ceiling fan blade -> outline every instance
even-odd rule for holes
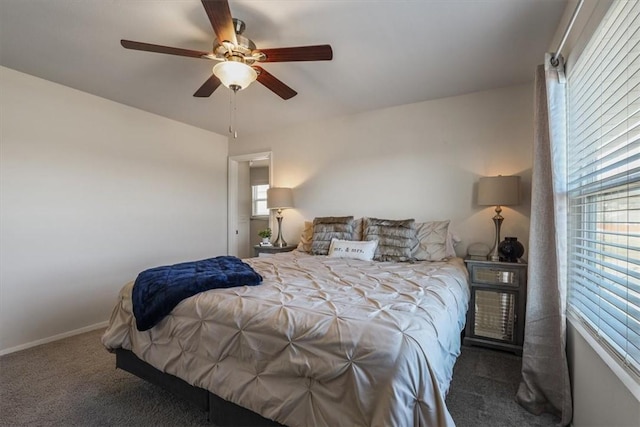
[[[285,100],[289,99],[297,95],[297,92],[269,73],[261,67],[257,66],[252,67],[258,72],[257,81],[259,82]]]
[[[232,17],[230,10],[229,5],[227,0],[201,0],[219,42],[227,41],[237,45],[237,39]]]
[[[146,52],[167,53],[170,55],[187,56],[193,58],[200,58],[212,55],[211,52],[205,52],[201,50],[182,49],[177,47],[162,46],[158,44],[145,43],[141,42],[136,42],[129,40],[120,40],[120,44],[126,49],[141,50]]]
[[[133,41],[121,39],[121,45],[125,48],[135,50],[168,54],[198,58],[212,54],[210,52],[191,50],[179,48],[165,46]]]
[[[212,74],[206,82],[194,93],[193,97],[209,97],[217,88],[221,83],[221,82],[216,76]]]
[[[331,60],[333,56],[331,45],[327,44],[323,45],[306,46],[282,48],[258,49],[254,52],[261,52],[266,55],[266,58],[260,62],[280,62],[303,61],[312,61]]]

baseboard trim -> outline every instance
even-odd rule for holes
[[[44,344],[56,341],[73,336],[103,328],[107,328],[109,321],[104,321],[102,322],[77,329],[52,336],[16,346],[6,349],[0,350],[0,356],[1,356],[19,351]]]

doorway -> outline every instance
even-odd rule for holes
[[[253,257],[253,245],[258,243],[258,231],[269,226],[270,222],[270,215],[260,211],[256,212],[256,206],[253,186],[271,185],[272,177],[272,152],[262,152],[229,157],[228,172],[228,254],[242,258]],[[258,207],[263,207],[261,202]]]

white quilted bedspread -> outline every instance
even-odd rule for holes
[[[207,389],[221,397],[288,426],[454,426],[444,402],[460,347],[460,332],[464,326],[469,294],[467,275],[462,260],[457,258],[447,262],[389,263],[314,256],[293,252],[244,260],[264,277],[262,285],[208,291],[185,300],[154,328],[144,332],[137,331],[131,305],[131,282],[122,289],[108,328],[102,339],[107,349],[125,348],[160,370],[182,378],[191,384]]]

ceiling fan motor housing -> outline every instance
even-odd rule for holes
[[[244,31],[246,28],[245,22],[241,20],[236,18],[233,18],[233,22],[234,28],[236,35],[241,35]]]
[[[237,44],[233,44],[226,42],[221,42],[217,39],[214,40],[213,51],[218,58],[225,58],[228,60],[232,60],[239,61],[233,58],[241,58],[240,61],[251,64],[258,59],[252,56],[252,54],[256,47],[255,43],[250,39],[242,35],[246,27],[245,23],[242,20],[234,18],[233,21],[236,34]]]

